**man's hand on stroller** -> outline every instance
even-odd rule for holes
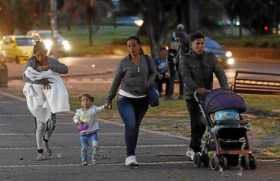
[[[196,91],[200,96],[206,96],[209,92],[209,90],[205,88],[197,88]]]

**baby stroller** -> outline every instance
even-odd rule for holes
[[[247,132],[249,128],[248,122],[243,120],[241,114],[246,111],[246,106],[243,98],[230,90],[222,89],[216,89],[209,92],[203,101],[195,92],[194,97],[200,108],[202,115],[202,121],[204,121],[206,128],[205,134],[203,135],[200,153],[195,154],[194,159],[194,165],[198,167],[202,166],[209,167],[213,170],[222,170],[231,166],[238,166],[242,169],[256,169],[256,161],[251,151],[247,135]]]

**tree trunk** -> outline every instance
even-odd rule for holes
[[[93,35],[92,37],[93,33],[93,29],[92,27],[93,25],[93,21],[92,23],[93,19],[93,9],[90,7],[88,7],[87,10],[87,22],[89,34],[89,45],[92,46],[93,44]]]
[[[190,0],[188,1],[189,3],[189,28],[190,32],[197,31],[199,28],[200,27],[199,22],[200,19],[199,14],[199,3],[198,1],[200,0]]]
[[[158,57],[160,48],[163,42],[167,31],[166,28],[166,22],[163,9],[161,7],[161,2],[156,0],[148,0],[146,1],[147,5],[147,10],[145,18],[145,22],[147,22],[146,26],[146,30],[150,41],[151,55],[153,57]]]
[[[189,10],[189,1],[181,0],[180,1],[180,3],[178,5],[179,15],[178,22],[183,24],[185,26],[185,30],[189,33],[191,30],[189,24],[190,26],[190,15],[189,11],[185,11],[188,10]]]

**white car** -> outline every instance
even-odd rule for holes
[[[54,42],[51,30],[31,30],[27,32],[28,37],[29,36],[32,36],[35,41],[39,40],[43,42],[49,53],[50,52],[51,52],[54,46]],[[57,49],[56,49],[58,52],[67,53],[71,50],[71,46],[69,41],[64,38],[58,33],[57,34],[56,38],[57,44]]]

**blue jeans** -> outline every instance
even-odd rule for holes
[[[135,151],[138,139],[140,125],[143,118],[148,108],[148,102],[147,97],[143,98],[129,98],[122,96],[118,96],[118,100],[117,103],[119,112],[122,119],[125,125],[125,137],[127,156],[135,155]]]
[[[91,156],[92,160],[96,159],[94,158],[96,151],[98,141],[97,136],[97,132],[93,132],[95,133],[80,135],[80,139],[81,153],[81,161],[84,162],[82,161],[87,161],[88,159],[88,153],[90,149],[89,145],[90,146],[92,146],[92,151]]]

